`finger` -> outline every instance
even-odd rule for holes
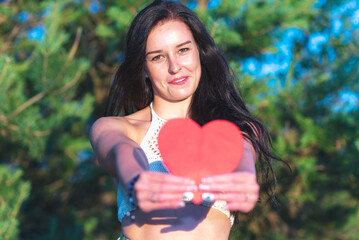
[[[181,193],[172,194],[170,193],[164,193],[146,192],[140,192],[142,193],[138,193],[137,198],[138,202],[143,201],[149,201],[155,203],[161,203],[173,201],[183,201],[183,194]]]
[[[175,192],[196,191],[197,187],[194,183],[194,181],[167,174],[145,174],[142,178],[142,175],[135,185],[135,190],[138,191],[144,190],[142,191],[150,190],[154,192]]]
[[[138,181],[139,185],[144,185],[148,188],[147,184],[152,184],[156,187],[156,184],[164,184],[173,185],[179,187],[184,186],[188,187],[186,186],[196,187],[195,183],[196,182],[191,179],[176,176],[164,173],[148,172],[144,172],[146,173],[142,173]]]
[[[148,181],[162,183],[162,182],[178,184],[195,184],[195,181],[191,179],[173,175],[167,173],[163,173],[147,171],[141,174],[140,179],[144,181]]]
[[[222,183],[218,184],[219,183],[214,183],[200,184],[199,186],[199,190],[211,192],[249,192],[258,193],[260,188],[258,184],[255,181],[254,183],[246,184],[226,183],[227,184]]]
[[[256,203],[258,200],[258,194],[254,193],[255,194],[247,193],[220,193],[216,194],[213,194],[213,199],[214,201],[218,200],[222,200],[227,202],[228,203]]]
[[[207,183],[218,182],[218,183],[222,182],[226,182],[230,181],[238,183],[245,182],[249,182],[256,181],[256,175],[252,173],[248,172],[234,172],[236,173],[232,173],[217,175],[210,176],[202,179],[202,183]]]
[[[246,172],[236,172],[238,173],[233,173],[217,175],[212,176],[208,177],[202,179],[202,183],[219,183],[224,182],[222,183],[227,183],[230,181],[236,183],[240,183],[251,182],[256,181],[256,175],[252,173]]]
[[[142,181],[135,184],[135,188],[136,192],[145,191],[149,191],[159,193],[165,192],[176,193],[190,192],[197,191],[197,187],[196,185],[188,184],[176,184],[164,182],[162,183],[158,183],[146,182]]]

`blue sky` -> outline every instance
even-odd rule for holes
[[[313,32],[306,38],[302,30],[295,28],[288,28],[275,45],[278,50],[278,53],[268,54],[263,54],[256,58],[251,57],[243,60],[242,63],[243,71],[257,77],[266,77],[275,79],[278,76],[285,76],[293,59],[293,49],[296,43],[303,43],[306,39],[305,47],[311,55],[320,57],[324,48],[328,56],[328,60],[331,62],[335,61],[336,55],[334,48],[329,45],[331,39],[337,38],[341,35],[345,37],[340,39],[342,44],[344,44],[352,40],[354,31],[358,31],[359,25],[359,2],[354,0],[347,1],[340,6],[331,10],[331,25],[329,30],[324,30],[321,32]],[[338,98],[327,100],[334,102],[333,112],[346,112],[350,111],[354,108],[358,108],[359,100],[357,93],[347,89],[339,93]],[[320,0],[314,5],[318,8],[325,4],[326,0]],[[269,81],[269,85],[276,86],[277,81]],[[347,16],[349,20],[349,24],[344,22],[344,16]]]
[[[300,42],[303,43],[305,36],[302,30],[295,28],[289,28],[282,36],[275,46],[278,50],[278,52],[274,54],[264,54],[257,59],[250,58],[243,60],[243,70],[251,74],[261,77],[286,73],[292,58],[293,53],[292,51],[296,42]],[[329,41],[331,37],[339,36],[341,34],[345,34],[348,42],[351,38],[351,31],[344,27],[343,15],[349,13],[349,18],[353,28],[359,28],[359,4],[353,0],[347,2],[338,8],[331,10],[332,19],[331,28],[329,32],[312,32],[308,37],[306,47],[311,54],[316,55],[320,55],[323,49]],[[319,0],[315,6],[320,7],[325,3],[325,0]],[[335,60],[335,53],[332,51],[332,60]],[[219,1],[221,0],[214,0]]]

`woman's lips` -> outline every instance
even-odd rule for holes
[[[169,83],[173,85],[181,85],[185,84],[188,80],[188,76],[186,76],[184,77],[176,78],[170,81]]]

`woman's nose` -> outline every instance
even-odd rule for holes
[[[176,56],[172,56],[174,57],[169,57],[169,73],[175,74],[176,73],[177,73],[181,70],[182,66],[180,62]]]

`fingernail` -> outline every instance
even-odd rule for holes
[[[193,198],[194,194],[191,192],[185,192],[183,195],[183,201],[191,201]]]
[[[200,190],[209,190],[209,186],[208,185],[200,184],[199,187]]]
[[[202,195],[202,199],[206,201],[213,201],[214,199],[214,194],[208,193],[203,193]]]

